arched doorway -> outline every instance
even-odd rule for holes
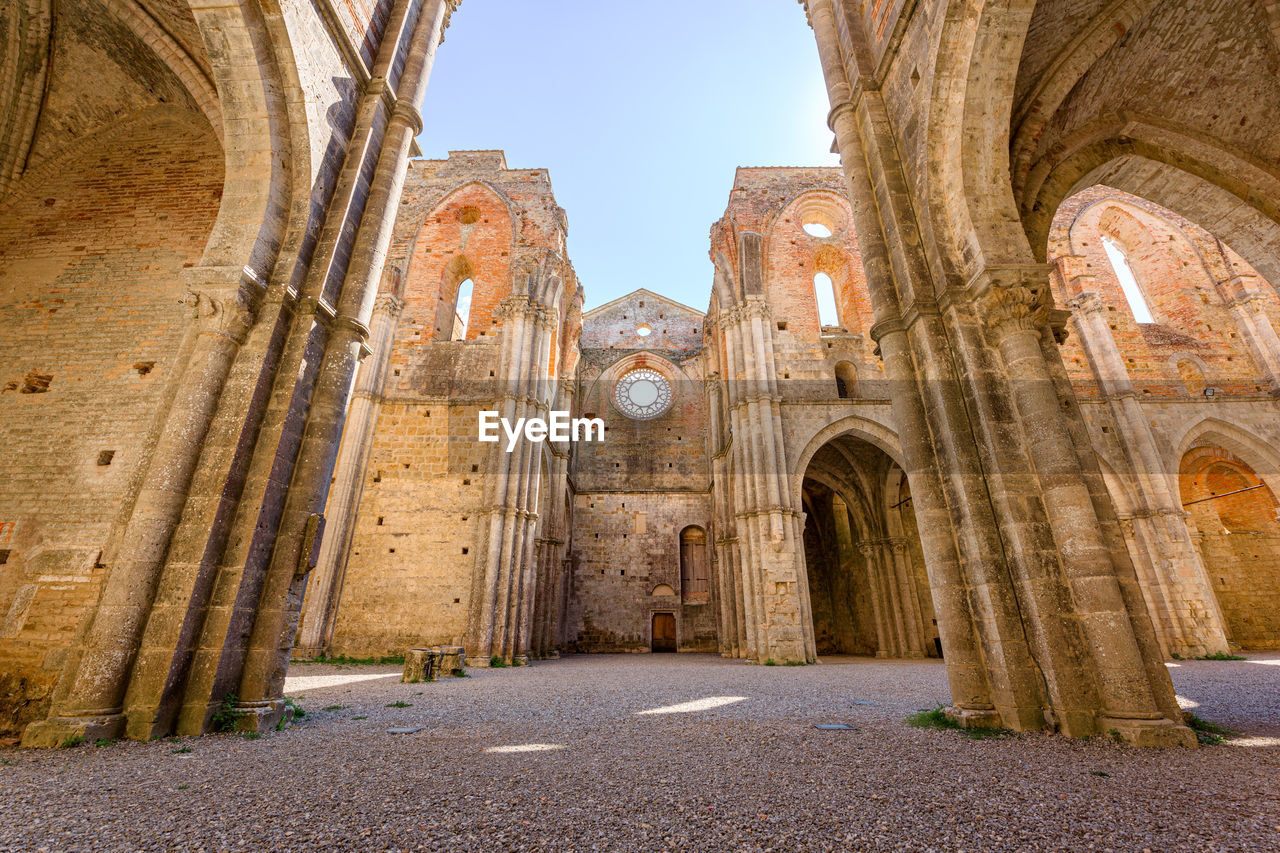
[[[802,494],[805,509],[804,548],[815,641],[819,655],[843,654],[888,657],[938,656],[937,630],[909,493],[903,472],[884,451],[851,435],[833,438],[815,453],[805,472]]]
[[[1243,460],[1223,448],[1207,443],[1198,443],[1182,457],[1179,472],[1180,491],[1192,539],[1200,553],[1231,643],[1247,649],[1280,649],[1280,503],[1273,492]]]

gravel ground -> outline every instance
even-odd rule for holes
[[[1181,662],[1170,670],[1182,701],[1201,716],[1241,730],[1229,743],[1195,750],[1137,750],[1097,738],[1085,741],[1035,733],[975,741],[958,732],[914,729],[903,718],[948,698],[941,663],[832,659],[804,668],[748,666],[710,656],[580,656],[513,669],[472,671],[472,677],[418,685],[398,684],[397,667],[294,666],[286,691],[308,712],[292,729],[251,740],[235,735],[43,751],[0,750],[0,850],[284,850],[295,849],[446,850],[953,850],[1280,851],[1280,657],[1279,653],[1253,655],[1247,662]],[[812,726],[847,722],[855,730],[825,731]]]

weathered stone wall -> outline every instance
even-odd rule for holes
[[[162,109],[80,155],[74,167],[51,168],[0,207],[0,313],[7,329],[0,341],[0,547],[7,557],[0,571],[0,657],[5,681],[0,690],[23,706],[0,708],[12,724],[24,724],[47,709],[47,697],[81,618],[96,601],[113,524],[136,488],[136,475],[148,456],[188,338],[188,296],[181,284],[182,270],[198,261],[216,214],[222,187],[222,159],[218,144],[202,117]]]
[[[716,651],[716,602],[684,606],[681,586],[679,542],[680,532],[689,525],[709,527],[710,495],[693,491],[619,491],[577,493],[573,517],[575,617],[570,624],[576,637],[569,645],[576,650],[595,652],[649,651],[653,612],[670,612],[676,616],[678,644],[681,651]],[[660,584],[672,588],[674,595],[653,594]]]
[[[1075,309],[1077,332],[1061,348],[1094,445],[1108,473],[1110,487],[1161,643],[1167,654],[1202,654],[1228,640],[1237,644],[1274,644],[1265,610],[1274,603],[1262,590],[1271,580],[1269,534],[1280,534],[1280,521],[1259,519],[1246,547],[1233,547],[1244,539],[1220,539],[1202,504],[1191,508],[1190,529],[1184,520],[1188,495],[1173,484],[1189,447],[1223,430],[1247,445],[1268,446],[1279,438],[1273,345],[1266,333],[1280,318],[1280,299],[1252,267],[1212,235],[1182,217],[1148,201],[1107,187],[1093,187],[1065,201],[1054,223],[1049,254],[1057,269],[1052,279],[1056,300]],[[1155,322],[1139,323],[1101,242],[1105,236],[1121,248]],[[1255,461],[1269,471],[1276,466],[1263,449]]]
[[[716,651],[718,600],[687,605],[688,595],[681,585],[680,533],[693,524],[707,532],[710,525],[710,462],[708,452],[709,417],[700,356],[705,332],[705,315],[643,289],[583,315],[582,356],[578,373],[578,414],[598,416],[606,422],[604,442],[576,444],[573,449],[572,477],[575,489],[573,535],[575,567],[571,646],[582,651],[647,651],[650,647],[653,612],[670,612],[676,617],[678,646],[681,651]],[[666,377],[674,394],[669,410],[653,419],[635,421],[613,403],[617,379],[642,366],[654,369]],[[653,594],[660,584],[670,588],[674,595]],[[637,333],[642,326],[649,328],[648,336]]]
[[[384,295],[400,299],[386,362],[365,368],[386,371],[376,396],[377,416],[365,441],[369,447],[348,551],[324,569],[340,577],[340,597],[334,613],[330,653],[357,656],[394,654],[414,645],[463,643],[473,620],[473,591],[488,536],[496,453],[506,456],[507,438],[499,431],[499,447],[478,441],[478,411],[503,409],[504,368],[526,378],[533,369],[528,361],[503,367],[504,301],[528,297],[514,289],[527,261],[543,262],[543,252],[562,253],[566,220],[554,200],[546,170],[507,170],[502,151],[452,152],[446,161],[413,160],[388,264],[403,274],[384,283]],[[539,467],[513,479],[541,497],[564,487],[552,480],[550,460],[539,460]],[[474,283],[465,340],[452,340],[459,285],[469,278]],[[568,279],[554,321],[558,330],[572,324],[576,283],[568,266]],[[547,373],[568,361],[577,341],[557,335]],[[306,618],[325,618],[308,606]],[[553,520],[540,519],[544,533]]]

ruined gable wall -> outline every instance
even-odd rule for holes
[[[607,425],[604,443],[578,443],[573,448],[572,478],[576,489],[572,537],[576,569],[577,621],[569,629],[582,651],[644,651],[650,648],[652,612],[661,611],[676,614],[678,646],[685,651],[715,651],[717,603],[682,605],[678,535],[692,524],[710,530],[710,466],[706,439],[709,423],[701,363],[705,316],[641,290],[583,317],[577,414],[600,416]],[[617,410],[612,401],[617,377],[638,366],[650,366],[670,376],[674,399],[670,411],[651,420],[634,420]],[[672,587],[676,596],[651,595],[658,583]],[[635,332],[645,322],[654,330],[645,338]]]
[[[473,571],[480,550],[477,538],[483,526],[488,445],[477,441],[478,411],[493,408],[500,391],[496,377],[503,327],[498,305],[510,296],[517,262],[563,252],[565,219],[555,202],[546,170],[508,170],[501,151],[452,152],[447,160],[412,161],[388,265],[402,271],[399,294],[403,301],[395,330],[381,401],[335,625],[332,652],[356,656],[395,654],[418,644],[461,643],[466,632]],[[452,310],[459,260],[464,258],[475,287],[467,341],[439,340],[438,316]],[[571,295],[577,286],[570,267],[566,289]],[[571,300],[564,301],[561,312],[571,311]]]
[[[812,402],[836,399],[835,366],[840,362],[850,362],[863,384],[863,397],[883,373],[868,333],[874,321],[859,250],[840,170],[835,168],[739,168],[725,215],[713,229],[713,245],[718,246],[722,257],[728,257],[741,231],[759,232],[764,238],[764,288],[774,324],[775,359],[784,400]],[[820,328],[814,278],[821,271],[832,278],[841,327]],[[825,224],[833,232],[830,238],[813,237],[802,229],[807,222]]]

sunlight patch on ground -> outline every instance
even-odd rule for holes
[[[565,745],[557,744],[550,744],[530,743],[532,744],[508,745],[484,748],[484,752],[492,754],[501,754],[543,752],[563,749]]]
[[[748,697],[734,696],[721,696],[719,697],[709,697],[688,702],[641,711],[637,715],[652,715],[699,712],[739,702],[745,701]]]
[[[343,674],[296,676],[287,676],[285,682],[285,693],[294,693],[367,681],[397,679],[401,677],[400,673],[378,673],[376,674]]]
[[[1181,709],[1186,710],[1192,709],[1200,707],[1200,703],[1181,695],[1176,695],[1175,697],[1178,704]]]
[[[1268,659],[1264,660],[1248,660],[1247,663],[1265,665],[1280,666],[1280,659]]]

